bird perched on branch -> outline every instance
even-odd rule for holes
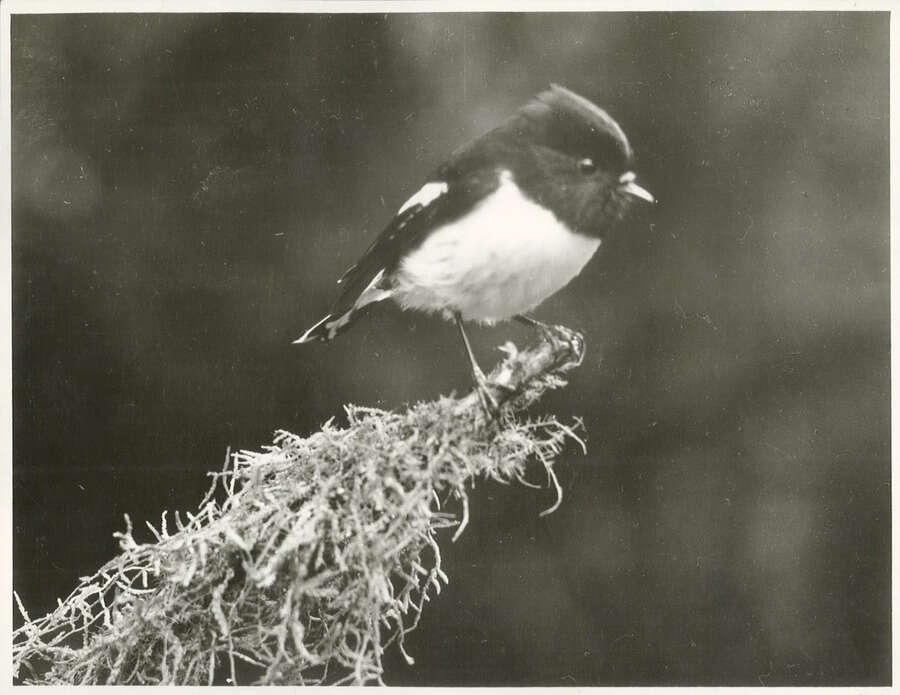
[[[622,129],[605,111],[588,100],[560,86],[553,85],[520,108],[500,126],[454,152],[403,205],[363,256],[340,278],[341,292],[331,311],[295,342],[329,341],[346,329],[366,306],[390,298],[403,308],[440,313],[457,324],[469,359],[474,382],[484,405],[493,412],[498,408],[471,349],[463,324],[464,320],[490,324],[510,318],[541,328],[547,327],[525,314],[575,278],[635,200],[654,201],[650,193],[637,184],[632,169],[633,152]]]

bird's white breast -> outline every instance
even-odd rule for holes
[[[600,240],[574,233],[548,210],[528,199],[517,186],[508,172],[504,172],[499,188],[483,200],[467,215],[432,232],[422,245],[403,260],[394,275],[391,295],[402,307],[429,311],[460,312],[465,319],[492,323],[529,310],[563,287],[578,274],[600,245]]]

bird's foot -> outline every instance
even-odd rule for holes
[[[495,420],[499,419],[502,403],[508,400],[509,396],[515,393],[515,389],[501,383],[489,381],[482,371],[479,369],[473,371],[473,378],[480,403],[485,413],[489,419]],[[498,390],[507,395],[502,400],[498,400],[496,393]]]
[[[515,319],[521,323],[536,329],[540,332],[544,341],[557,351],[560,347],[571,354],[573,366],[580,366],[585,350],[584,338],[580,333],[561,325],[553,325],[545,323],[526,315],[516,315]]]
[[[583,335],[578,332],[561,325],[548,325],[544,324],[541,329],[543,337],[555,350],[563,348],[569,352],[571,358],[565,361],[573,366],[579,366],[583,359],[585,352],[585,344]]]

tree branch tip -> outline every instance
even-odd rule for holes
[[[460,398],[442,397],[398,411],[347,405],[347,425],[337,426],[333,418],[305,438],[281,429],[261,451],[229,448],[222,470],[211,474],[212,486],[195,513],[177,514],[170,529],[163,514],[150,542],[136,541],[130,516],[124,514],[125,530],[116,533],[121,553],[80,584],[51,614],[30,619],[16,592],[13,598],[26,623],[13,632],[13,663],[17,679],[37,684],[196,684],[243,680],[264,684],[383,683],[382,654],[395,641],[408,664],[415,663],[403,645],[403,637],[417,626],[423,608],[448,580],[441,568],[440,539],[458,540],[470,522],[467,486],[480,479],[526,483],[526,466],[542,463],[557,500],[541,517],[559,508],[563,492],[552,465],[568,437],[583,444],[571,428],[551,416],[538,419],[518,418],[514,414],[536,402],[545,391],[565,384],[559,374],[581,363],[585,352],[582,335],[556,325],[540,333],[538,342],[520,351],[512,342],[499,347],[506,356],[491,372],[491,386],[506,403],[499,418],[486,424],[475,393]],[[461,502],[457,514],[440,510],[454,494]]]

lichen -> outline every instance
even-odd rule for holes
[[[122,551],[43,618],[31,619],[15,596],[25,623],[14,632],[14,666],[19,682],[39,684],[209,684],[216,682],[269,684],[384,683],[383,653],[393,643],[411,664],[405,638],[415,628],[424,606],[449,581],[441,566],[440,544],[460,535],[468,518],[468,488],[482,477],[527,483],[528,467],[537,465],[560,493],[552,465],[568,438],[580,441],[572,428],[551,417],[530,420],[515,414],[547,389],[564,384],[558,376],[542,375],[530,381],[496,422],[482,416],[478,408],[460,409],[458,400],[443,398],[396,412],[349,406],[346,427],[329,422],[308,438],[278,430],[271,445],[260,451],[241,451],[228,456],[222,471],[213,473],[210,490],[194,513],[163,515],[149,542],[138,542],[130,520],[117,536]]]

